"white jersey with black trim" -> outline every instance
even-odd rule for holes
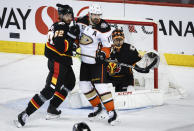
[[[103,20],[100,21],[99,24],[95,25],[96,26],[89,25],[89,17],[87,16],[85,16],[81,18],[78,18],[77,23],[79,25],[80,29],[80,40],[81,54],[84,54],[96,57],[96,51],[98,48],[99,43],[102,43],[102,46],[105,47],[111,47],[112,41],[111,34],[112,32],[109,24]],[[81,56],[81,61],[88,64],[95,64],[96,62],[94,58],[87,57],[85,56]]]

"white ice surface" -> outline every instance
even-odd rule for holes
[[[181,84],[185,89],[187,93],[186,98],[182,99],[175,99],[166,101],[164,105],[158,107],[139,109],[120,111],[118,111],[120,122],[117,126],[111,126],[107,124],[107,120],[98,121],[91,122],[87,119],[87,115],[92,109],[71,109],[66,107],[65,102],[60,106],[62,113],[61,118],[54,120],[45,120],[47,105],[48,107],[48,101],[36,112],[32,115],[27,122],[26,126],[22,128],[18,128],[13,125],[13,120],[16,119],[18,114],[26,108],[28,102],[34,94],[39,92],[44,86],[47,74],[48,74],[47,63],[47,59],[43,56],[24,55],[20,54],[0,53],[0,131],[68,131],[72,131],[72,128],[75,123],[82,121],[86,122],[90,127],[92,131],[194,131],[194,68],[186,67],[168,66],[175,80]],[[74,62],[78,64],[79,60],[75,58]],[[77,68],[76,67],[76,72],[79,72]]]

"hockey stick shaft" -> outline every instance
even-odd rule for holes
[[[74,13],[72,15],[73,23],[74,27],[76,25],[75,20]]]
[[[131,65],[126,64],[117,62],[113,60],[110,60],[106,59],[105,62],[110,62],[118,64],[122,66],[133,68],[135,69],[135,67]],[[89,56],[91,55],[82,54],[77,52],[75,53],[82,56],[91,57],[89,58],[94,58],[95,59],[97,57],[93,56]]]
[[[104,61],[109,62],[115,63],[122,66],[129,67],[135,69],[135,67],[131,65],[126,64],[117,62],[117,61],[105,59],[107,60]]]
[[[76,52],[77,55],[86,56],[86,57],[95,58],[93,59],[97,58],[95,56],[85,55],[87,54],[82,54],[78,52]]]

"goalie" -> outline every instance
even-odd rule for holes
[[[115,88],[115,92],[120,92],[127,91],[127,88],[134,85],[134,81],[133,72],[132,68],[141,73],[149,73],[149,70],[153,68],[158,66],[159,61],[159,57],[157,53],[158,52],[153,51],[146,53],[143,58],[145,58],[149,60],[150,62],[148,66],[146,66],[143,68],[137,65],[136,63],[142,59],[142,58],[134,46],[130,44],[126,43],[124,43],[124,34],[122,30],[118,29],[117,29],[112,32],[112,34],[113,44],[111,48],[110,57],[107,61],[109,61],[108,65],[107,66],[108,78],[111,82]],[[98,57],[106,59],[105,58],[106,54],[105,56],[104,52],[98,52],[97,58]]]

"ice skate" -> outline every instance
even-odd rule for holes
[[[19,128],[25,125],[26,121],[28,117],[27,113],[24,111],[18,115],[18,120],[14,120],[14,124]]]
[[[49,106],[47,110],[47,113],[46,120],[55,119],[59,118],[61,113],[61,110],[57,110],[55,107]]]
[[[94,112],[89,113],[88,118],[88,119],[92,121],[92,120],[97,119],[104,119],[105,117],[103,114],[102,105],[100,104],[96,107],[94,107]]]
[[[117,118],[117,114],[115,110],[111,111],[109,111],[108,114],[109,116],[108,123],[113,126],[117,123],[119,122]]]

